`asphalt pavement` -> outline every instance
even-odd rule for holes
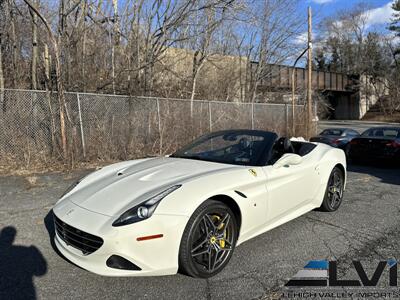
[[[372,266],[380,259],[399,258],[400,224],[400,170],[358,166],[349,166],[348,181],[343,204],[336,213],[327,213],[313,211],[247,242],[237,248],[228,266],[218,275],[208,280],[196,279],[179,274],[171,276],[134,278],[120,278],[104,277],[93,274],[70,263],[56,253],[51,244],[52,224],[49,212],[65,188],[72,182],[89,171],[75,171],[71,173],[52,173],[27,176],[4,176],[0,178],[0,299],[204,299],[277,299],[289,291],[284,285],[293,276],[310,260],[322,259],[337,260],[344,266],[352,260],[364,260]],[[350,266],[339,269],[344,277],[353,272]],[[385,289],[386,278],[382,282]]]

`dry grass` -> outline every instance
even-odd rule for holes
[[[7,110],[0,119],[0,174],[31,174],[52,171],[66,171],[74,169],[93,168],[117,161],[170,154],[197,137],[212,131],[231,129],[245,129],[252,128],[277,132],[278,134],[290,136],[290,107],[285,105],[240,103],[197,101],[193,102],[193,115],[191,115],[191,102],[182,100],[81,94],[82,122],[86,156],[84,156],[80,124],[75,100],[76,94],[67,93],[70,120],[66,128],[69,157],[63,158],[61,154],[60,132],[57,126],[51,126],[58,118],[57,114],[52,115],[47,107],[43,93],[34,94],[39,104],[35,115],[26,106],[32,92],[8,91],[8,97],[15,105]],[[299,106],[296,110],[296,136],[304,136],[304,108]]]
[[[45,164],[39,160],[35,163],[31,163],[29,166],[23,165],[19,162],[14,160],[8,160],[6,161],[2,159],[0,166],[0,176],[12,176],[10,175],[26,176],[27,184],[30,186],[35,186],[37,183],[37,178],[33,175],[40,174],[50,172],[67,172],[73,170],[79,170],[94,169],[117,162],[117,160],[102,160],[87,162],[78,162],[73,165],[67,164],[60,161],[55,160],[51,163]]]

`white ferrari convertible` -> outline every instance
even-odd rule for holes
[[[205,135],[168,157],[148,158],[117,163],[98,170],[75,182],[64,194],[54,207],[55,243],[60,252],[73,263],[95,273],[110,276],[136,276],[173,274],[179,271],[194,277],[206,278],[215,275],[227,265],[236,246],[254,237],[317,208],[330,212],[337,210],[342,201],[346,177],[346,159],[343,151],[324,144],[278,138],[277,133],[252,130],[228,130]]]

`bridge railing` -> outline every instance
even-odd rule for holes
[[[307,88],[308,77],[307,79],[307,69],[303,68],[295,68],[289,66],[279,65],[268,65],[261,81],[261,88],[280,89],[291,89],[292,85],[292,73],[294,68],[295,83],[297,89]],[[328,91],[352,92],[353,79],[350,75],[334,72],[312,71],[312,88],[316,90]],[[256,65],[252,64],[254,68]]]

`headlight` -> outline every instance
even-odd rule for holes
[[[177,189],[181,187],[181,185],[176,185],[167,189],[151,198],[136,206],[130,209],[124,213],[112,224],[114,227],[127,225],[130,224],[141,221],[150,217],[151,217],[160,201],[168,195]]]

